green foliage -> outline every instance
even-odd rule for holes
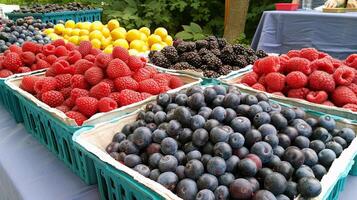
[[[207,34],[204,33],[202,29],[198,24],[191,22],[190,25],[182,25],[182,26],[184,30],[180,32],[179,32],[174,36],[177,38],[179,38],[183,40],[199,40],[203,39],[207,37]]]

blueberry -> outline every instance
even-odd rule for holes
[[[193,133],[191,129],[187,128],[184,128],[180,130],[178,136],[178,141],[182,142],[180,143],[185,143],[192,140],[192,135]]]
[[[312,166],[318,163],[318,156],[317,154],[313,149],[309,148],[305,148],[303,149],[302,150],[302,151],[304,154],[305,159],[304,164],[308,166]]]
[[[205,122],[205,118],[200,115],[196,115],[192,117],[191,120],[191,129],[194,130],[201,128],[203,128],[205,124],[206,120]]]
[[[268,175],[267,175],[264,181],[264,188],[268,190],[274,194],[274,195],[278,195],[284,193],[285,190],[287,185],[287,182],[284,176],[279,173],[274,172]]]
[[[145,152],[144,152],[140,154],[140,157],[142,161],[142,163],[148,163],[149,155]]]
[[[175,188],[178,181],[178,178],[176,174],[172,172],[165,172],[161,174],[160,174],[157,180],[158,183],[162,185],[166,188],[172,191],[174,191]]]
[[[262,137],[260,131],[259,131],[255,129],[252,129],[247,132],[246,131],[245,138],[245,146],[250,147],[257,142],[261,141],[262,139]]]
[[[237,115],[240,116],[247,116],[248,114],[248,113],[250,106],[248,105],[242,104],[238,106],[236,110]]]
[[[245,139],[243,135],[239,133],[233,133],[229,135],[229,145],[233,148],[240,148],[244,145]]]
[[[167,135],[165,131],[160,129],[157,129],[153,132],[152,137],[153,142],[160,143],[161,143],[162,140],[167,137]]]
[[[196,150],[190,152],[186,155],[187,161],[195,159],[198,160],[200,160],[202,155],[201,155],[200,151]]]
[[[319,127],[315,129],[312,135],[312,138],[318,140],[323,141],[321,142],[325,143],[331,140],[332,138],[333,137],[329,134],[328,130],[322,127]]]
[[[217,107],[215,107],[212,111],[210,117],[211,119],[215,119],[220,122],[223,122],[225,120],[226,116],[226,114],[227,114],[225,109],[223,107],[219,106]]]
[[[233,119],[237,117],[237,113],[232,109],[230,108],[225,109],[226,111],[226,116],[224,120],[224,122],[225,124],[229,124]]]
[[[230,93],[242,94],[241,93],[241,92],[239,88],[235,86],[228,86],[227,92]]]
[[[232,182],[229,188],[231,198],[236,199],[249,199],[251,198],[253,194],[253,190],[252,185],[248,180],[242,178],[238,178]]]
[[[106,152],[110,154],[110,153],[114,152],[118,152],[120,148],[120,144],[118,142],[114,141],[110,143],[106,148]]]
[[[285,151],[285,149],[281,146],[277,146],[273,148],[273,152],[275,156],[276,155],[281,158],[283,155]]]
[[[226,129],[221,126],[217,127],[215,127],[211,129],[210,134],[210,141],[214,143],[223,142],[228,142],[229,138],[229,133]]]
[[[287,180],[289,180],[292,176],[294,172],[294,168],[293,167],[289,162],[285,161],[281,161],[278,165],[275,166],[275,171],[283,175],[286,179]]]
[[[186,164],[187,158],[186,159],[186,155],[182,150],[178,150],[174,155],[178,162],[178,164]]]
[[[334,137],[339,136],[339,132],[340,130],[336,128],[334,129],[331,131],[330,130],[330,134]]]
[[[276,129],[273,125],[269,124],[265,124],[261,125],[258,129],[258,132],[259,130],[263,138],[264,137],[268,135],[272,134],[276,135],[277,134],[277,130]]]
[[[268,143],[262,141],[255,143],[251,148],[251,153],[255,154],[261,159],[262,163],[268,163],[272,157],[273,156],[273,152],[271,147]]]
[[[306,122],[307,123],[312,127],[315,128],[318,124],[318,120],[314,118],[308,118],[305,120]]]
[[[238,149],[235,149],[234,151],[234,155],[235,155],[239,157],[241,159],[245,158],[249,153],[249,150],[245,147],[244,146]]]
[[[275,111],[280,112],[281,110],[281,106],[279,104],[275,103],[270,103],[270,105],[273,113]]]
[[[172,138],[168,137],[164,139],[163,139],[161,143],[161,151],[166,155],[174,155],[176,152],[178,148],[178,145],[176,140]]]
[[[129,124],[125,124],[127,125],[124,125],[121,131],[123,133],[127,136],[132,133],[131,130],[131,125]]]
[[[210,154],[206,154],[202,155],[202,156],[200,160],[205,167],[208,162],[212,157]]]
[[[161,172],[166,172],[170,171],[173,172],[175,171],[177,166],[178,166],[178,162],[176,158],[174,156],[170,155],[165,155],[167,156],[163,156],[159,161],[158,167]]]
[[[240,98],[237,94],[233,93],[230,93],[226,94],[223,100],[223,106],[226,108],[230,108],[235,109],[239,106],[240,102]]]
[[[179,105],[180,106],[185,106],[187,102],[188,96],[185,94],[178,94],[175,98],[175,103]]]
[[[199,110],[198,109],[205,106],[205,102],[204,95],[201,93],[196,93],[192,94],[192,95],[188,97],[187,104],[191,109],[195,109]]]
[[[283,194],[279,194],[281,195],[277,195],[276,198],[278,200],[290,200],[290,198]]]
[[[266,176],[274,172],[273,171],[273,170],[269,168],[262,168],[260,169],[259,169],[256,176],[258,179],[259,181],[260,179],[261,183],[263,183]]]
[[[217,96],[217,94],[216,89],[215,91],[212,87],[208,87],[204,89],[204,95],[206,103],[211,103]]]
[[[319,162],[320,165],[321,163],[324,167],[329,168],[334,160],[336,159],[336,155],[334,151],[330,149],[325,149],[321,150],[318,154]]]
[[[124,162],[126,166],[133,168],[139,164],[143,163],[142,162],[141,158],[140,157],[140,156],[134,154],[130,154],[128,155],[124,158]]]
[[[229,199],[229,190],[227,186],[221,185],[217,187],[214,191],[214,195],[216,198],[216,200],[225,200]]]
[[[155,113],[154,118],[154,122],[158,125],[166,121],[166,113],[162,111],[159,111]]]
[[[151,132],[155,131],[157,129],[157,125],[154,123],[149,123],[145,125],[147,126],[146,127],[150,129]]]
[[[173,137],[177,136],[177,135],[180,131],[182,127],[180,123],[176,120],[171,120],[169,123],[166,131],[169,136]]]
[[[294,110],[290,108],[282,108],[281,113],[287,120],[288,121],[290,121],[296,118],[296,114]]]
[[[227,92],[226,88],[224,86],[220,85],[217,85],[213,86],[213,89],[216,91],[217,95],[225,95]]]
[[[343,128],[339,131],[338,135],[344,139],[348,144],[352,142],[352,141],[355,137],[356,135],[354,131],[350,128]]]
[[[245,117],[237,117],[233,119],[230,124],[232,128],[235,132],[240,132],[238,133],[244,134],[249,130],[251,129],[251,123],[249,119]]]
[[[276,200],[275,196],[274,195],[274,194],[267,190],[260,190],[256,192],[252,199],[253,200]]]
[[[242,175],[244,177],[252,177],[256,174],[258,169],[257,168],[256,164],[250,159],[245,158],[240,161],[237,166],[237,169],[240,175]]]
[[[136,154],[140,151],[139,150],[134,143],[128,140],[123,140],[123,141],[119,143],[119,151],[122,152],[126,153],[127,154]]]
[[[262,101],[258,102],[258,105],[262,108],[263,112],[267,112],[267,113],[271,112],[272,109],[271,108],[270,104],[266,101]]]
[[[161,173],[160,173],[159,169],[155,169],[151,171],[149,177],[151,180],[157,181],[157,180]]]
[[[270,115],[268,113],[264,112],[260,112],[258,113],[254,116],[253,120],[252,120],[255,127],[260,127],[261,125],[270,123],[271,119]]]
[[[177,196],[178,196],[183,199],[191,200],[195,200],[196,196],[196,195],[198,191],[197,187],[196,182],[190,179],[187,178],[182,180],[177,184],[176,191]]]
[[[276,129],[281,130],[285,129],[288,125],[288,121],[287,120],[283,115],[279,113],[276,113],[271,116],[271,124],[275,126]]]
[[[310,141],[307,137],[303,136],[299,136],[297,137],[296,137],[294,141],[294,145],[300,148],[300,149],[307,148],[309,147]]]
[[[214,156],[218,156],[221,157],[226,160],[232,156],[232,149],[230,145],[228,143],[224,142],[219,142],[215,144],[213,148]]]
[[[180,165],[176,168],[175,173],[180,180],[184,179],[186,177],[184,173],[185,167],[186,166]]]
[[[284,193],[288,198],[293,199],[298,195],[297,188],[297,183],[292,181],[288,181],[287,184],[287,185],[286,189]]]
[[[295,107],[291,108],[293,109],[296,115],[296,118],[303,119],[304,119],[306,114],[305,111],[300,108]]]
[[[134,169],[134,170],[138,172],[142,175],[146,177],[149,177],[150,173],[150,168],[147,166],[143,164],[139,164],[135,166]]]
[[[264,141],[271,145],[271,147],[274,149],[277,145],[278,147],[279,141],[279,139],[277,135],[275,134],[270,134],[264,137]]]
[[[220,157],[212,157],[208,162],[206,167],[208,172],[216,176],[219,176],[223,174],[226,170],[226,163],[224,159]]]
[[[161,153],[155,153],[151,155],[150,154],[148,162],[149,166],[153,168],[157,168],[160,160],[163,156]]]
[[[235,172],[235,171],[240,160],[238,157],[239,156],[232,155],[231,157],[226,160],[226,172],[233,172],[231,173]]]
[[[183,150],[186,154],[194,150],[198,150],[198,146],[197,148],[192,142],[187,142],[189,143],[185,143],[183,147]]]
[[[197,185],[199,190],[208,189],[212,191],[214,191],[218,186],[218,179],[214,176],[211,174],[205,173],[199,177],[197,181]]]
[[[325,167],[319,164],[315,164],[317,165],[312,166],[312,168],[311,168],[315,176],[318,180],[321,180],[323,176],[327,173],[327,171]]]
[[[151,135],[152,133],[150,129],[146,127],[138,127],[133,133],[133,140],[134,144],[140,148],[144,148],[148,146],[151,143],[152,139]]]
[[[174,115],[176,120],[182,124],[185,125],[189,125],[191,121],[191,117],[192,117],[189,109],[185,107],[181,106],[177,107],[174,111]]]
[[[339,157],[343,150],[343,147],[338,143],[333,141],[329,141],[331,142],[326,143],[326,149],[330,149],[334,151],[336,155],[336,157]]]
[[[224,95],[217,95],[217,97],[211,102],[213,103],[211,103],[213,107],[222,106],[224,97]]]
[[[158,103],[158,105],[165,107],[169,104],[171,103],[171,96],[169,94],[165,93],[163,93],[159,94],[156,98],[156,102]]]
[[[245,178],[251,183],[252,187],[252,189],[254,193],[258,191],[260,187],[260,185],[257,179],[253,177],[247,177],[249,178]]]
[[[323,116],[319,117],[318,122],[319,125],[325,128],[330,131],[336,128],[336,123],[334,119],[330,116],[328,115]]]
[[[209,140],[209,136],[208,132],[204,129],[200,128],[200,129],[195,130],[193,134],[192,135],[192,143],[196,146],[201,147],[199,146],[204,146],[208,141]]]
[[[199,191],[196,196],[196,200],[215,200],[215,198],[214,194],[211,190],[205,189],[200,191]]]
[[[305,198],[310,198],[317,197],[321,192],[321,185],[319,181],[315,178],[310,177],[306,177],[299,180],[298,183],[297,189],[300,194]]]
[[[146,153],[149,155],[151,155],[155,153],[159,153],[161,148],[161,145],[156,143],[151,143],[146,149]]]
[[[190,178],[194,180],[198,179],[204,172],[204,167],[202,163],[198,160],[191,160],[187,162],[185,166],[185,173],[186,177]]]
[[[208,119],[210,120],[207,120],[204,127],[207,131],[211,131],[214,127],[221,125],[220,124],[217,120],[213,119]]]
[[[195,85],[196,86],[193,86],[187,89],[186,93],[189,97],[190,96],[196,93],[203,93],[203,89],[199,86]]]
[[[302,165],[302,166],[298,168],[295,172],[294,176],[295,180],[299,180],[304,177],[311,177],[315,178],[314,174],[311,168],[305,165]]]
[[[258,103],[258,100],[256,96],[252,95],[247,95],[242,99],[242,103],[245,104],[249,105],[253,105]]]
[[[213,154],[213,146],[214,146],[211,142],[207,142],[203,147],[202,149],[202,153],[207,154]]]
[[[342,137],[338,136],[336,136],[332,138],[332,141],[339,143],[342,147],[342,148],[346,148],[347,146],[347,144],[346,139],[345,141]]]
[[[256,104],[251,106],[250,107],[247,114],[249,115],[247,116],[251,119],[253,119],[256,114],[261,112],[263,111],[262,107]]]
[[[310,125],[305,122],[300,122],[302,123],[298,123],[293,126],[297,129],[297,130],[300,136],[301,135],[306,137],[310,137],[312,133],[312,129]]]
[[[316,153],[318,153],[322,150],[325,149],[325,144],[320,140],[314,140],[310,142],[309,148],[313,149]]]
[[[200,115],[206,119],[204,120],[208,120],[212,112],[212,109],[208,107],[201,107],[198,113],[198,115]]]
[[[256,99],[257,97],[258,101],[269,101],[269,97],[264,93],[261,92],[256,94]]]
[[[295,168],[297,168],[301,166],[305,162],[305,158],[304,154],[299,148],[292,146],[291,146],[286,149],[284,154],[283,157],[284,160],[289,162]]]

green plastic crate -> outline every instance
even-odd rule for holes
[[[5,80],[7,79],[0,79],[0,101],[1,103],[5,108],[13,117],[17,123],[19,123],[23,122],[23,120],[21,112],[19,107],[19,103],[18,99],[11,89],[5,84]]]
[[[19,18],[23,18],[28,16],[32,16],[36,19],[40,19],[44,22],[46,23],[51,22],[55,24],[57,24],[59,20],[65,21],[69,20],[73,20],[76,22],[86,22],[86,21],[90,22],[97,21],[101,21],[102,11],[102,9],[93,9],[91,10],[70,11],[57,12],[43,13],[45,14],[39,13],[7,13],[8,18],[12,20],[15,20]]]

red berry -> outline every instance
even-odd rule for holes
[[[67,87],[65,88],[61,88],[63,89],[59,90],[62,94],[65,99],[66,99],[71,96],[70,95],[70,94],[72,90],[72,88],[71,87]]]
[[[19,55],[19,54],[11,52],[6,55],[5,54],[4,60],[2,64],[2,68],[3,67],[9,70],[13,71],[17,71],[18,68],[23,66],[23,64]]]
[[[25,52],[21,53],[20,57],[21,55],[21,58],[22,62],[28,66],[31,66],[36,60],[35,54],[31,52],[27,51],[29,52]]]
[[[326,72],[322,71],[314,71],[309,77],[309,83],[310,89],[317,91],[319,90],[323,90],[327,92],[333,92],[335,88],[335,84],[334,80],[332,76]]]
[[[328,101],[326,101],[321,104],[325,105],[330,106],[335,106],[332,102],[327,100]]]
[[[23,52],[21,47],[18,46],[13,44],[14,45],[10,45],[8,49],[12,52],[19,54],[21,54]]]
[[[357,112],[357,104],[347,104],[343,106],[343,108],[348,109],[354,112]]]
[[[85,77],[84,76],[79,74],[74,74],[76,75],[73,75],[70,81],[71,87],[74,88],[86,89],[90,86],[89,85],[85,79]]]
[[[75,74],[83,74],[90,68],[94,66],[94,64],[93,63],[89,61],[84,59],[82,59],[78,60],[74,65],[75,69]]]
[[[350,88],[357,96],[357,84],[353,83],[352,83],[348,86],[346,87]]]
[[[154,79],[146,79],[146,80],[139,82],[139,91],[141,92],[145,92],[155,95],[160,93],[160,88],[158,84],[156,83]]]
[[[55,55],[58,57],[66,56],[68,55],[68,51],[65,46],[57,46],[55,49]]]
[[[343,85],[347,86],[350,85],[355,77],[355,73],[354,69],[351,68],[346,66],[342,66],[338,68],[334,71],[333,77],[337,85]]]
[[[311,91],[307,94],[306,99],[307,100],[311,102],[320,104],[324,102],[328,99],[328,94],[324,91],[320,91],[314,92],[316,91]]]
[[[103,52],[99,49],[92,48],[90,52],[91,55],[95,56]]]
[[[31,69],[27,67],[19,67],[17,71],[17,73],[24,73],[31,72]]]
[[[70,65],[66,60],[59,60],[57,61],[50,67],[54,68],[55,73],[58,74],[65,74],[69,73],[70,74],[74,74],[75,69],[74,66]]]
[[[84,41],[80,42],[78,49],[78,50],[82,55],[83,57],[89,54],[90,54],[90,53],[92,49],[92,45],[90,41]]]
[[[254,89],[262,91],[266,91],[264,85],[263,85],[259,83],[256,83],[251,86],[253,89]]]
[[[290,72],[286,77],[286,81],[287,85],[291,88],[300,88],[305,87],[306,83],[307,85],[308,80],[307,76],[303,73],[298,71],[292,71],[294,72]]]
[[[108,65],[107,69],[106,70],[107,76],[112,79],[114,79],[118,77],[129,76],[131,75],[131,71],[130,69],[126,64],[126,63],[119,59],[113,59]]]
[[[138,82],[133,79],[133,78],[129,76],[124,76],[126,77],[119,77],[114,80],[114,84],[117,91],[120,91],[125,89],[136,90],[134,91],[138,90],[139,86]]]
[[[321,59],[315,60],[314,61],[310,63],[310,67],[312,71],[318,70],[328,72],[326,73],[332,74],[334,72],[335,68],[332,62],[329,58],[325,58]]]
[[[115,91],[115,88],[114,81],[110,79],[103,79],[101,82],[107,83],[110,87],[112,93],[113,92]]]
[[[258,70],[259,74],[267,74],[273,72],[277,72],[279,70],[280,66],[280,61],[279,57],[275,56],[267,56],[267,57],[260,59],[258,63],[258,67],[257,72]]]
[[[311,61],[317,60],[319,57],[319,53],[316,49],[312,48],[304,48],[300,50],[300,57],[305,58]]]
[[[40,46],[36,43],[28,41],[27,41],[23,43],[22,47],[22,51],[24,52],[28,51],[33,53],[36,54],[40,52],[41,51]]]
[[[45,61],[47,61],[51,66],[57,59],[58,58],[54,55],[50,55],[46,57]]]
[[[106,69],[109,63],[112,59],[112,56],[108,54],[103,53],[99,53],[101,54],[96,55],[95,62],[95,64],[99,67],[103,69]]]
[[[41,97],[41,100],[45,103],[51,107],[56,107],[62,105],[63,101],[64,103],[64,98],[61,92],[52,90],[49,91],[45,92],[44,92]]]
[[[243,83],[248,84],[246,85],[251,86],[255,84],[256,82],[257,84],[258,79],[258,75],[254,72],[250,72],[246,74],[245,74],[241,80],[240,82]]]
[[[70,97],[73,102],[75,102],[77,98],[82,97],[90,96],[89,95],[89,91],[85,90],[86,89],[74,88],[70,93]]]
[[[36,81],[40,80],[41,79],[37,76],[29,75],[31,76],[27,76],[23,77],[22,81],[21,82],[20,88],[21,88],[26,91],[30,93],[35,93],[35,89],[34,88]]]
[[[40,69],[45,69],[50,67],[51,65],[47,62],[41,59],[39,59],[36,64],[36,68],[37,70]]]
[[[87,117],[86,117],[81,113],[74,111],[69,111],[65,113],[67,117],[74,119],[77,124],[77,125],[81,126],[83,123],[83,122],[87,120]]]
[[[307,94],[308,94],[310,90],[307,88],[299,88],[297,89],[291,89],[288,91],[288,95],[287,96],[292,98],[305,99]]]
[[[51,67],[50,68],[49,67],[45,73],[45,76],[48,77],[52,76],[52,77],[56,76],[55,70]],[[32,70],[37,70],[37,66],[35,64],[31,66]]]
[[[43,54],[43,53],[40,53],[36,54],[36,58],[37,62],[39,60],[45,60],[47,58],[46,55]],[[57,61],[57,60],[56,59],[56,61]]]
[[[34,88],[37,93],[44,93],[51,90],[55,90],[57,87],[57,80],[53,77],[44,77],[36,81]]]
[[[107,97],[111,92],[111,90],[109,84],[102,82],[99,83],[91,88],[89,93],[91,97],[96,97],[94,98],[100,99],[104,97]]]
[[[120,106],[124,106],[141,101],[142,99],[141,94],[138,92],[132,90],[124,89],[126,90],[122,90],[119,95],[119,104]]]
[[[151,78],[151,71],[148,71],[150,70],[146,68],[142,68],[140,69],[135,73],[131,76],[138,82]]]
[[[269,89],[275,92],[278,92],[283,90],[285,86],[285,81],[286,77],[284,75],[277,72],[274,72],[267,74],[265,77],[266,84],[268,88]]]
[[[76,49],[76,46],[73,44],[69,42],[65,44],[65,46],[68,51],[72,51]]]
[[[113,58],[118,58],[126,63],[128,62],[129,58],[129,54],[127,49],[117,46],[118,47],[114,47],[112,53]]]
[[[69,111],[70,111],[69,107],[65,105],[59,105],[61,106],[57,106],[56,109],[60,110],[61,112],[65,113]]]
[[[67,60],[70,64],[74,64],[79,60],[83,57],[82,56],[79,51],[75,50],[74,50],[70,52],[69,53],[67,59]]]
[[[70,79],[71,81],[72,75],[70,74],[59,74],[61,75],[56,75],[55,77],[57,80],[57,89],[61,89],[67,87],[68,87],[72,84],[70,84]]]
[[[345,86],[339,86],[333,91],[332,96],[332,100],[334,104],[341,107],[347,104],[357,104],[357,97],[355,93],[352,90]]]
[[[117,108],[118,106],[116,101],[108,97],[103,97],[105,98],[101,98],[98,103],[99,112],[108,112]]]
[[[128,65],[131,70],[132,71],[136,72],[137,71],[141,68],[144,67],[145,62],[144,64],[144,62],[140,60],[141,59],[135,56],[130,56],[128,60]]]
[[[42,51],[44,55],[48,56],[49,55],[54,55],[56,47],[55,46],[50,44],[45,44],[47,45],[44,45],[42,49],[44,50]]]
[[[345,62],[346,65],[355,69],[357,69],[357,54],[353,54],[349,55],[346,59]]]
[[[184,85],[183,81],[181,80],[182,79],[176,76],[171,76],[170,81],[169,87],[173,89],[180,87]]]
[[[302,72],[307,75],[311,73],[310,62],[310,61],[304,58],[302,58],[294,57],[287,61],[285,71],[287,72],[298,71]]]
[[[143,92],[142,94],[141,92],[141,100],[144,100],[152,96],[151,94]]]
[[[85,116],[90,117],[95,114],[98,110],[98,101],[96,98],[90,97],[80,97],[78,98],[77,98],[75,103],[78,109],[78,111],[85,115]]]
[[[90,69],[86,70],[86,72],[84,74],[85,80],[91,85],[95,85],[99,83],[104,78],[104,74],[102,69],[98,67],[91,67]]]
[[[296,57],[300,57],[300,51],[298,50],[290,50],[287,54],[288,57],[292,58]]]
[[[89,54],[85,56],[84,55],[84,59],[85,59],[93,63],[95,62],[95,56],[90,54]]]
[[[120,92],[112,92],[108,97],[113,99],[113,100],[117,102],[118,106],[119,105],[120,97]]]
[[[58,39],[53,41],[50,43],[56,47],[61,46],[65,46],[65,41],[62,39]]]

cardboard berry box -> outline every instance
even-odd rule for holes
[[[75,152],[75,148],[73,144],[72,137],[74,132],[84,127],[89,127],[112,120],[114,118],[122,116],[133,112],[139,108],[144,104],[156,98],[156,96],[152,96],[145,100],[126,106],[124,106],[106,113],[97,113],[84,122],[82,126],[78,126],[74,120],[68,117],[62,112],[54,108],[52,108],[29,93],[20,88],[22,77],[10,79],[5,81],[6,84],[16,96],[19,102],[19,107],[24,123],[26,130],[53,153],[62,161],[77,175],[87,184],[95,184],[97,181],[95,176],[93,163],[85,157],[83,158],[84,155],[79,155],[78,161]],[[169,72],[164,72],[166,73],[177,76],[182,80],[185,85],[171,91],[176,91],[189,86],[199,83],[201,80],[192,76],[177,74]],[[38,76],[43,77],[45,73],[40,73],[35,75]]]

